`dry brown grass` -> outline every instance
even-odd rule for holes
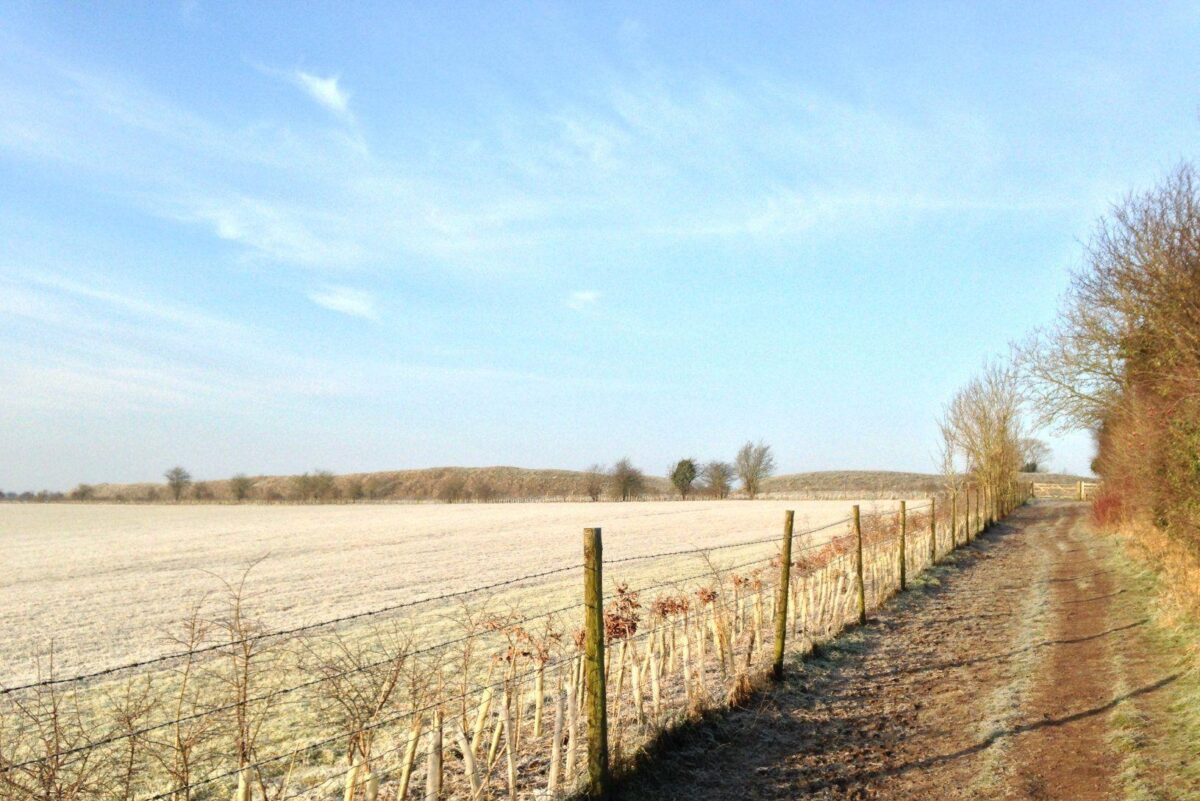
[[[1200,620],[1200,557],[1187,545],[1147,522],[1128,522],[1118,527],[1123,535],[1122,541],[1134,551],[1134,559],[1145,564],[1160,577],[1160,619],[1167,625],[1194,624]]]

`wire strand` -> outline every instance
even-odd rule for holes
[[[101,670],[62,678],[50,679],[0,689],[0,696],[34,688],[54,686],[85,681],[128,670],[145,667],[174,660],[282,636],[288,636],[360,619],[377,616],[389,612],[433,602],[459,597],[580,569],[582,564],[547,570],[472,588],[378,608],[304,625],[257,634],[236,640],[173,653],[111,667]]]

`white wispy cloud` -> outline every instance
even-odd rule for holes
[[[209,225],[218,238],[240,244],[251,252],[275,261],[317,267],[337,266],[354,261],[362,255],[360,246],[339,234],[341,218],[307,207],[293,208],[283,204],[239,195],[217,197],[182,197],[177,202],[181,209],[172,215],[178,219]]]
[[[347,315],[374,321],[379,319],[374,296],[365,291],[343,286],[328,286],[308,292],[308,297],[312,302],[324,308]]]
[[[568,297],[566,303],[569,308],[578,311],[582,311],[595,305],[599,300],[601,296],[601,292],[594,290],[579,290],[571,293]]]
[[[571,102],[535,101],[510,113],[478,108],[463,142],[441,137],[425,148],[373,153],[355,122],[339,76],[250,65],[265,75],[299,88],[345,123],[334,127],[270,120],[233,124],[212,120],[117,75],[88,73],[30,57],[23,70],[33,82],[0,80],[0,151],[58,161],[164,218],[201,225],[219,239],[237,245],[243,258],[321,270],[393,263],[397,253],[414,256],[403,263],[491,273],[550,271],[573,248],[637,242],[641,248],[688,238],[788,243],[937,215],[1028,210],[1081,202],[1073,195],[1037,196],[999,170],[1005,144],[987,120],[936,107],[906,116],[812,92],[794,82],[763,76],[675,76],[659,71],[611,71],[584,97]]]
[[[311,98],[326,108],[339,114],[346,114],[348,110],[348,94],[340,87],[338,75],[323,78],[301,70],[296,70],[294,74],[294,80]]]

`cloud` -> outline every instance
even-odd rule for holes
[[[577,100],[534,102],[508,112],[469,109],[462,141],[438,131],[413,130],[414,142],[425,136],[436,146],[375,152],[359,129],[339,77],[251,64],[251,68],[301,89],[337,117],[339,124],[269,120],[230,124],[211,120],[117,75],[93,75],[29,54],[16,81],[0,76],[0,153],[60,162],[94,186],[116,193],[161,218],[202,226],[216,238],[237,245],[241,259],[326,271],[368,265],[390,270],[397,252],[403,264],[490,273],[552,271],[572,249],[635,244],[640,248],[673,247],[681,240],[791,244],[935,217],[1078,208],[1080,193],[1039,195],[1001,169],[1005,140],[984,120],[936,105],[904,115],[810,91],[804,85],[766,75],[682,76],[633,69],[605,74]],[[596,301],[572,298],[563,302],[577,310]]]
[[[324,308],[351,316],[374,321],[379,320],[374,298],[370,293],[342,286],[328,286],[318,290],[309,291],[308,297],[311,301]]]
[[[239,195],[213,198],[185,198],[177,204],[184,208],[174,215],[177,219],[207,224],[218,238],[240,244],[252,252],[280,262],[322,267],[352,262],[361,256],[360,247],[352,241],[346,241],[337,234],[341,217],[330,218],[311,208],[292,209],[285,205]],[[322,233],[315,233],[313,227],[321,229]]]
[[[185,308],[154,300],[149,300],[99,287],[90,286],[79,281],[57,275],[42,273],[26,275],[26,279],[31,286],[45,288],[66,295],[98,302],[106,305],[112,309],[146,319],[166,323],[194,333],[202,332],[208,336],[227,338],[234,335],[246,333],[245,326]]]
[[[324,78],[299,70],[295,70],[294,77],[295,82],[318,103],[339,114],[346,114],[348,110],[348,95],[340,88],[338,75]]]
[[[596,304],[601,296],[601,292],[594,290],[579,290],[571,293],[566,301],[566,305],[570,308],[577,311],[582,311]]]

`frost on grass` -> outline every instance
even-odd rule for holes
[[[265,626],[292,626],[409,600],[441,594],[581,562],[581,528],[603,526],[606,557],[611,558],[760,539],[780,532],[784,509],[796,509],[798,530],[842,519],[850,509],[846,501],[667,502],[432,505],[260,506],[9,505],[0,508],[0,542],[5,554],[6,580],[0,584],[0,682],[14,684],[33,678],[36,657],[54,640],[57,670],[68,673],[149,657],[171,648],[165,637],[192,604],[249,563],[261,559],[254,573],[255,610]],[[578,600],[579,586],[561,584],[540,587],[567,603]]]
[[[1027,624],[1019,627],[1011,651],[1016,655],[1010,666],[1011,680],[994,691],[987,704],[985,716],[977,730],[979,741],[987,746],[982,755],[981,765],[971,789],[977,793],[993,792],[1004,786],[1007,775],[1007,760],[1013,745],[1013,729],[1022,720],[1022,711],[1028,699],[1036,672],[1036,663],[1040,656],[1037,645],[1045,636],[1050,610],[1050,591],[1044,573],[1032,579],[1030,591],[1022,605],[1019,615]]]

